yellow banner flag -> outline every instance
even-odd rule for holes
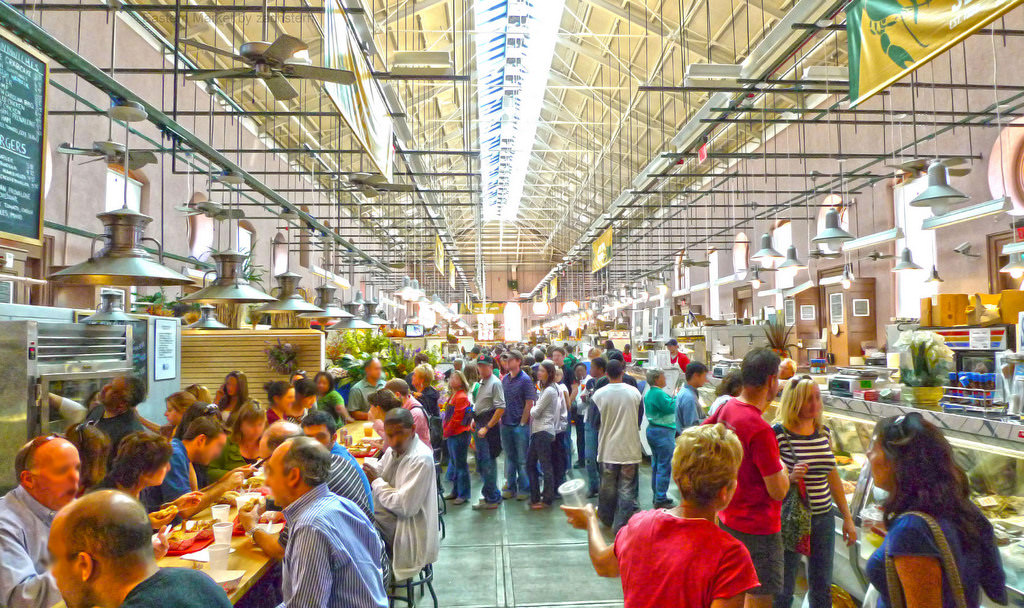
[[[591,271],[596,272],[603,268],[610,263],[612,255],[612,245],[613,235],[612,226],[609,226],[592,244],[592,256]]]
[[[444,274],[445,270],[445,250],[442,242],[439,236],[437,236],[435,242],[435,265],[439,273]]]

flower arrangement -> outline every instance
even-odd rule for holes
[[[381,361],[385,376],[391,378],[403,378],[414,369],[414,356],[423,349],[413,350],[400,345],[384,335],[366,330],[349,330],[341,332],[333,332],[329,335],[324,355],[334,364],[330,370],[337,380],[339,386],[356,383],[363,378],[363,363],[371,357],[377,357]],[[441,361],[440,351],[435,348],[426,351],[430,363],[435,366]]]
[[[949,372],[955,370],[954,354],[939,334],[931,331],[904,331],[894,346],[900,351],[900,368],[902,384],[913,387],[941,387],[947,383]]]
[[[282,342],[279,338],[275,344],[265,341],[266,347],[263,351],[267,357],[268,367],[272,370],[281,374],[291,376],[296,370],[298,365],[297,361],[300,349],[295,345],[289,342]]]

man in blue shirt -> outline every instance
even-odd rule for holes
[[[530,431],[529,425],[530,411],[536,399],[536,389],[531,379],[521,368],[523,357],[519,351],[511,351],[508,362],[509,372],[502,380],[502,387],[505,400],[505,411],[502,417],[500,436],[503,450],[506,454],[505,487],[502,492],[502,497],[508,499],[514,497],[518,500],[524,500],[528,497],[529,486],[526,470],[526,455],[528,447]]]
[[[685,372],[686,381],[676,397],[676,436],[689,427],[698,425],[703,421],[704,416],[700,406],[697,390],[706,383],[707,369],[703,363],[697,362],[692,362],[687,365]]]
[[[328,485],[335,493],[351,500],[361,506],[368,505],[367,515],[372,517],[373,510],[371,485],[360,464],[348,450],[337,443],[335,438],[337,429],[332,416],[321,410],[312,410],[302,421],[301,425],[305,436],[314,438],[331,452],[332,460],[340,460],[340,462],[332,462],[332,471]],[[357,481],[364,491],[355,494],[350,486]]]
[[[173,501],[185,494],[200,489],[204,490],[202,499],[197,505],[179,510],[182,518],[186,519],[208,507],[227,491],[239,489],[247,476],[251,475],[251,467],[240,467],[223,476],[219,481],[207,488],[206,470],[193,465],[204,467],[220,455],[226,443],[226,433],[217,416],[200,416],[191,422],[182,439],[172,438],[172,452],[169,469],[162,484],[152,489],[146,495],[148,507],[155,508]]]
[[[380,558],[383,545],[371,521],[354,503],[331,492],[326,485],[331,465],[330,453],[313,438],[299,437],[288,440],[276,449],[266,464],[266,484],[270,489],[276,504],[284,507],[284,517],[288,523],[289,539],[284,551],[282,586],[284,608],[383,608],[388,606]]]

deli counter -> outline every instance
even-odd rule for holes
[[[864,570],[867,558],[882,543],[881,509],[875,500],[870,468],[866,456],[877,420],[916,411],[941,429],[954,448],[957,462],[967,473],[971,486],[971,497],[993,524],[1003,563],[1011,606],[1024,606],[1024,424],[1020,423],[910,408],[902,405],[822,394],[827,423],[833,433],[839,471],[847,492],[847,498],[859,530],[858,542],[849,549],[842,540],[842,520],[836,517],[837,538],[834,582],[861,600],[866,592]],[[990,601],[982,605],[997,605]]]

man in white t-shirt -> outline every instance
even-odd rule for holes
[[[601,476],[598,500],[598,518],[616,533],[638,509],[638,476],[642,453],[639,431],[639,411],[642,401],[641,393],[635,388],[623,382],[624,364],[617,360],[610,360],[607,365],[608,384],[595,392],[592,398],[600,414],[600,422],[597,459],[600,464]]]

